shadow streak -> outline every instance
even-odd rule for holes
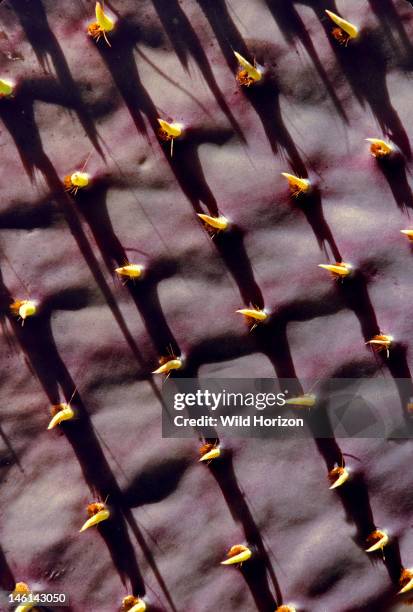
[[[400,58],[402,61],[407,60],[410,64],[413,52],[413,47],[407,34],[403,26],[402,21],[392,1],[393,0],[368,0],[372,10],[380,23],[383,31],[383,36],[385,40],[391,41],[393,48],[398,52],[398,44],[394,33],[396,32],[403,49],[404,57]]]
[[[326,245],[330,247],[333,258],[335,262],[341,262],[342,258],[340,252],[330,228],[324,216],[321,194],[320,190],[315,186],[308,195],[302,194],[295,198],[292,198],[297,204],[305,216],[307,221],[315,235],[320,249],[328,256]]]
[[[188,127],[183,138],[175,143],[172,158],[170,154],[170,143],[161,143],[164,154],[183,192],[191,204],[196,213],[206,212],[202,209],[201,203],[207,208],[208,214],[215,216],[219,216],[219,207],[214,195],[206,180],[201,163],[198,149],[203,144],[213,144],[220,146],[226,143],[234,133],[230,130],[223,128],[195,128]]]
[[[43,304],[34,320],[27,321],[24,327],[8,312],[13,299],[1,279],[0,290],[1,312],[6,314],[10,327],[20,346],[32,370],[36,375],[52,406],[60,402],[60,388],[68,403],[76,387],[57,349],[53,336],[51,325],[51,319],[53,303]],[[72,403],[76,408],[76,420],[64,424],[61,428],[72,447],[80,464],[84,478],[92,492],[104,500],[109,496],[111,506],[121,498],[120,490],[110,469],[97,438],[85,407],[77,390],[73,397]],[[124,584],[127,577],[137,593],[144,593],[144,585],[124,521],[115,511],[108,525],[102,525],[99,530],[107,545],[118,572]]]
[[[109,307],[124,337],[140,367],[146,371],[145,362],[132,336],[129,331],[114,297],[103,275],[99,265],[82,227],[76,211],[70,198],[65,192],[61,181],[48,157],[44,152],[39,131],[34,116],[33,101],[25,99],[20,92],[15,98],[0,100],[0,117],[14,141],[24,168],[33,182],[36,169],[40,171],[46,182],[51,195],[56,201],[87,264]]]
[[[159,18],[178,57],[183,66],[188,70],[188,62],[187,55],[190,53],[198,66],[201,73],[222,111],[227,118],[234,131],[243,143],[245,138],[239,125],[232,113],[216,81],[210,66],[208,59],[199,39],[188,18],[176,0],[152,0]]]
[[[316,50],[309,34],[302,19],[292,3],[286,2],[278,2],[278,0],[266,0],[266,3],[274,19],[287,42],[290,43],[298,39],[305,49],[322,81],[327,92],[330,97],[339,116],[348,124],[348,119],[344,109],[317,54]]]
[[[262,82],[249,88],[242,88],[243,93],[253,107],[260,119],[274,155],[278,152],[279,147],[287,154],[288,160],[295,174],[303,177],[307,176],[305,165],[301,158],[293,140],[283,122],[279,100],[280,92],[275,76],[269,70]],[[238,68],[238,64],[233,51],[239,52],[250,61],[254,61],[241,35],[231,19],[226,6],[224,0],[216,0],[212,2],[208,0],[197,0],[213,30],[225,59],[234,76]],[[265,63],[265,58],[256,57],[258,63]]]
[[[24,473],[24,469],[17,454],[12,445],[8,437],[5,433],[2,427],[0,425],[0,437],[3,441],[3,442],[9,453],[11,458],[13,461],[18,467],[21,472]]]
[[[254,520],[244,496],[239,486],[235,475],[232,456],[231,452],[226,452],[223,460],[210,463],[209,468],[221,490],[234,521],[242,525],[246,540],[255,550],[255,556],[244,565],[240,569],[254,599],[256,605],[260,612],[273,612],[278,602],[282,602],[282,595],[259,529]],[[275,600],[270,588],[269,577],[275,592]]]
[[[377,159],[377,165],[387,181],[395,201],[400,210],[406,212],[408,208],[413,209],[413,194],[407,178],[407,172],[405,160],[401,154],[395,154],[386,159]]]
[[[76,82],[73,78],[62,50],[54,34],[49,26],[45,9],[41,0],[10,0],[10,4],[17,15],[27,38],[32,47],[41,66],[45,72],[49,69],[48,61],[50,57],[56,72],[57,77],[61,86],[61,104],[75,111],[84,130],[97,152],[104,158],[103,152],[98,141],[98,136],[92,116],[83,102]]]
[[[233,277],[239,289],[243,301],[246,306],[252,306],[259,309],[264,308],[264,299],[261,291],[254,277],[252,266],[245,248],[244,241],[245,232],[240,228],[236,226],[231,226],[226,232],[220,232],[214,236],[213,242],[229,271]]]
[[[289,164],[294,174],[304,178],[308,176],[305,165],[295,144],[283,121],[280,104],[280,90],[275,76],[269,72],[263,78],[263,82],[247,88],[242,88],[243,93],[253,107],[260,119],[274,155],[282,148],[281,156],[286,155]]]
[[[16,582],[14,575],[11,569],[8,564],[5,554],[2,547],[0,545],[0,585],[1,589],[7,592],[10,592],[14,590]]]
[[[276,371],[277,376],[281,389],[287,381],[291,394],[302,395],[304,391],[295,371],[287,335],[287,326],[290,321],[305,320],[337,313],[345,307],[350,309],[358,316],[363,333],[367,338],[378,329],[374,312],[368,296],[365,280],[362,274],[357,274],[348,287],[333,288],[329,295],[315,301],[303,300],[285,304],[276,314],[272,314],[268,322],[258,326],[247,338],[235,339],[232,345],[227,338],[225,347],[222,339],[218,339],[213,350],[210,342],[196,348],[187,359],[193,364],[195,360],[198,367],[210,358],[207,357],[214,352],[214,362],[233,358],[232,352],[238,357],[259,351],[268,356]],[[366,539],[375,530],[375,526],[367,488],[363,475],[355,474],[343,487],[336,489],[345,509],[348,520],[355,524],[357,531],[357,541],[360,547],[366,549]],[[318,450],[325,462],[328,471],[337,466],[344,466],[345,462],[343,454],[334,436],[326,406],[320,405],[308,414],[300,413],[312,432]],[[395,555],[390,553],[386,566],[392,581],[400,569]],[[326,438],[317,437],[320,431],[321,427]],[[218,357],[214,349],[219,346]],[[291,379],[296,383],[291,386]]]
[[[102,500],[108,499],[108,504],[111,510],[111,518],[97,527],[109,550],[114,564],[124,585],[128,579],[134,593],[141,596],[145,595],[145,585],[139,569],[132,544],[130,540],[125,519],[133,526],[135,534],[139,535],[139,542],[145,542],[130,512],[125,514],[123,510],[124,506],[123,495],[106,459],[87,411],[78,391],[73,392],[76,386],[60,355],[54,340],[51,324],[51,316],[56,305],[52,300],[42,305],[34,319],[21,326],[13,316],[9,314],[9,307],[13,300],[0,275],[0,311],[5,313],[12,331],[33,371],[52,405],[60,403],[60,388],[67,402],[71,402],[76,411],[75,419],[62,423],[59,427],[72,447],[81,468],[83,476],[92,493]],[[146,560],[156,576],[160,578],[160,585],[166,598],[175,611],[174,604],[150,552],[146,545],[145,551],[149,552]]]
[[[144,276],[137,281],[127,280],[125,285],[135,304],[144,322],[149,335],[155,347],[158,356],[165,356],[172,352],[175,356],[180,354],[179,347],[167,322],[160,303],[157,286],[162,280],[171,276],[174,272],[170,265],[159,261],[144,272]],[[104,178],[95,182],[92,187],[84,192],[79,191],[76,197],[77,207],[85,219],[89,226],[107,267],[112,275],[115,268],[123,266],[130,261],[126,251],[115,233],[109,214],[107,203],[107,191],[110,185]]]
[[[411,149],[408,136],[396,110],[392,105],[386,81],[388,65],[382,32],[364,30],[360,32],[358,39],[351,41],[347,47],[339,44],[331,34],[334,24],[325,14],[325,9],[329,9],[338,14],[335,2],[318,0],[314,9],[327,36],[339,64],[351,87],[354,94],[362,106],[367,103],[385,135],[395,142],[403,152],[407,159],[411,159]]]
[[[148,136],[145,117],[158,140],[159,128],[158,118],[160,115],[148,93],[141,82],[133,51],[136,44],[139,40],[139,32],[125,21],[120,21],[117,26],[116,31],[111,38],[111,48],[102,42],[95,45],[107,67],[119,91],[139,133]],[[178,182],[181,189],[191,203],[196,212],[202,212],[201,202],[205,203],[211,215],[217,215],[218,205],[205,179],[197,149],[199,145],[209,142],[219,144],[225,143],[233,133],[233,129],[196,129],[189,126],[185,132],[185,137],[175,142],[173,158],[170,154],[170,143],[165,143],[162,147],[166,159]]]
[[[367,342],[377,335],[381,333],[375,312],[368,293],[368,279],[362,270],[357,270],[348,278],[341,283],[337,283],[337,288],[343,299],[347,308],[354,312],[359,321],[361,329],[365,342]],[[391,348],[388,359],[384,350],[380,355],[380,359],[383,365],[387,368],[394,380],[399,394],[403,414],[408,424],[412,422],[411,415],[408,410],[408,404],[413,394],[413,383],[407,359],[407,349],[402,343],[397,343]]]

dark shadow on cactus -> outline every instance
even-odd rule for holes
[[[5,99],[0,101],[0,117],[14,141],[24,167],[30,178],[34,180],[35,169],[39,170],[44,177],[49,189],[51,197],[55,200],[68,225],[81,253],[84,258],[114,317],[139,366],[144,369],[146,368],[143,358],[129,330],[113,295],[106,281],[80,222],[77,212],[70,197],[65,192],[61,182],[49,158],[44,152],[39,132],[34,115],[33,100],[24,100],[20,94],[12,99]],[[159,392],[151,380],[152,389],[159,399]]]
[[[218,204],[205,178],[199,156],[198,149],[200,145],[208,143],[214,144],[220,146],[224,144],[231,138],[233,134],[232,130],[220,128],[192,128],[189,126],[183,138],[175,142],[173,156],[170,155],[170,143],[163,143],[162,147],[166,158],[183,192],[190,202],[197,213],[206,212],[202,209],[201,204],[205,205],[210,216],[218,216]]]
[[[399,542],[398,538],[392,538],[389,543],[384,550],[384,559],[382,555],[383,562],[389,574],[389,576],[395,586],[396,587],[400,588],[400,577],[402,573],[403,569],[403,565],[401,560],[401,556]]]
[[[34,182],[34,173],[36,168],[41,171],[52,164],[44,152],[39,131],[35,119],[34,112],[33,99],[26,99],[21,90],[11,99],[5,98],[0,101],[0,117],[14,141],[24,168],[30,179]]]
[[[24,327],[11,315],[6,315],[12,330],[32,370],[37,377],[51,404],[58,404],[60,400],[60,388],[68,403],[76,387],[59,353],[54,340],[51,327],[51,309],[44,306],[36,316],[35,320],[27,321]],[[121,493],[102,451],[85,408],[77,391],[73,398],[72,403],[76,408],[77,417],[76,422],[66,422],[62,428],[78,459],[86,482],[92,491],[97,493],[104,500],[108,494],[112,503],[120,499]],[[112,525],[108,530],[102,531],[116,567],[124,583],[127,578],[143,592],[144,584],[137,565],[133,549],[129,539],[124,521],[120,517],[113,520]],[[2,311],[6,313],[13,299],[2,282],[0,289]]]
[[[146,328],[160,357],[180,356],[181,352],[177,342],[163,312],[158,293],[158,286],[161,281],[174,275],[175,270],[170,262],[164,262],[158,261],[148,268],[147,273],[141,282],[135,283],[128,281],[128,289],[145,323]]]
[[[0,586],[2,590],[9,592],[13,591],[15,587],[16,581],[12,571],[9,566],[5,555],[2,547],[0,545]]]
[[[280,91],[274,75],[267,74],[263,83],[247,88],[242,88],[243,93],[252,105],[260,119],[271,147],[275,155],[280,147],[287,155],[288,160],[294,172],[303,177],[307,176],[305,165],[290,135],[283,122],[279,100]],[[205,14],[214,32],[226,61],[235,78],[238,67],[237,61],[234,55],[235,50],[252,62],[251,54],[238,30],[231,19],[224,1],[197,0]],[[265,65],[266,57],[258,58],[258,62]]]
[[[287,334],[288,319],[284,318],[287,313],[280,312],[276,315],[272,315],[270,321],[264,325],[258,326],[254,331],[261,351],[268,356],[275,369],[281,388],[288,388],[290,397],[301,396],[305,391],[297,377],[289,345]],[[341,449],[335,439],[327,410],[322,406],[307,411],[300,410],[300,414],[312,433],[317,447],[326,464],[328,471],[336,465],[341,465],[343,460]],[[324,438],[318,438],[321,428],[325,436]]]
[[[338,366],[333,372],[331,376],[332,379],[341,378],[346,379],[359,378],[372,378],[377,372],[379,365],[371,360],[368,356],[366,358],[357,360],[353,359]]]
[[[369,547],[366,542],[369,535],[376,530],[369,498],[366,482],[364,476],[360,471],[352,474],[350,479],[342,486],[334,490],[342,502],[346,515],[347,521],[355,524],[357,531],[355,540],[359,547],[364,550]]]
[[[360,548],[364,550],[368,549],[367,539],[377,528],[375,524],[369,498],[367,484],[364,476],[362,472],[354,472],[345,484],[335,490],[343,505],[346,515],[346,520],[355,525],[357,532],[354,539]],[[376,553],[365,553],[371,556],[371,559],[379,559],[383,561],[386,568],[393,583],[397,585],[403,568],[401,562],[399,546],[397,539],[393,539],[384,550],[384,555],[379,551]]]
[[[193,377],[202,364],[225,361],[242,357],[257,352],[261,352],[266,355],[277,369],[277,374],[280,379],[289,379],[296,378],[295,371],[286,334],[287,326],[290,321],[304,321],[319,317],[335,314],[344,308],[342,301],[334,288],[322,296],[322,298],[297,300],[289,302],[280,306],[276,313],[272,314],[266,322],[257,326],[252,332],[241,335],[225,335],[203,341],[192,347],[187,356],[186,363],[187,377]],[[296,392],[302,392],[299,387]]]
[[[99,530],[107,545],[114,563],[125,586],[128,578],[134,592],[141,595],[145,595],[145,586],[139,570],[127,529],[124,516],[121,511],[124,504],[122,494],[103,452],[85,406],[78,391],[72,393],[76,386],[59,353],[53,337],[51,326],[51,318],[52,310],[45,306],[31,322],[22,327],[12,315],[7,315],[9,323],[32,370],[39,380],[51,404],[60,403],[60,388],[67,402],[71,401],[76,410],[76,420],[67,421],[59,426],[71,445],[78,460],[85,480],[93,494],[104,500],[108,497],[108,504],[111,509],[111,519],[99,526]],[[173,602],[151,554],[146,546],[146,559],[152,570],[159,580],[160,587],[174,610]],[[0,304],[2,312],[8,312],[9,305],[13,300],[0,277]],[[139,537],[139,541],[144,543],[144,539],[131,515],[126,517],[129,524],[133,525],[135,534]]]
[[[411,149],[408,136],[396,110],[392,105],[386,81],[387,67],[386,53],[383,44],[381,32],[374,32],[365,30],[361,31],[358,38],[349,42],[348,46],[340,45],[331,34],[334,24],[325,13],[325,9],[329,9],[338,14],[335,2],[321,1],[314,8],[330,42],[340,66],[350,85],[354,94],[362,106],[367,103],[378,122],[383,132],[397,144],[403,152],[407,159],[411,159]]]
[[[189,20],[177,1],[178,0],[152,0],[162,24],[172,44],[179,59],[185,68],[188,69],[188,54],[191,54],[197,64],[202,75],[209,87],[222,111],[227,118],[234,131],[243,142],[245,142],[245,138],[239,125],[232,113],[222,93],[219,88],[212,71],[207,57],[199,39]]]
[[[304,178],[308,176],[305,165],[295,144],[283,121],[280,104],[280,90],[276,79],[274,75],[267,73],[263,79],[264,82],[250,87],[243,87],[242,92],[249,101],[260,118],[262,124],[273,153],[276,154],[281,147],[282,155],[287,155],[287,160],[293,172],[297,175]]]
[[[324,299],[298,301],[286,304],[264,324],[258,325],[254,331],[245,338],[233,339],[226,338],[208,342],[195,348],[188,357],[188,362],[199,366],[204,362],[226,360],[259,351],[268,356],[275,369],[281,386],[294,379],[297,385],[290,390],[297,395],[302,395],[304,391],[300,382],[297,378],[287,337],[287,325],[292,320],[305,320],[336,313],[346,307],[351,309],[359,318],[363,333],[366,337],[377,329],[376,317],[368,296],[366,279],[361,272],[357,272],[348,283],[349,279],[330,292]],[[363,474],[359,472],[353,474],[349,480],[335,491],[341,500],[349,522],[354,523],[357,530],[356,541],[363,550],[367,548],[366,539],[376,529],[370,504],[368,490]],[[328,472],[335,467],[345,465],[343,453],[335,439],[326,407],[321,404],[309,413],[300,412],[312,432],[318,449],[325,462]],[[394,346],[392,361],[387,364],[394,377],[410,377],[410,372],[406,371],[405,355],[398,355]],[[384,560],[391,579],[396,582],[400,576],[400,559],[397,553],[398,544],[394,542],[394,548],[390,550],[388,561]],[[211,463],[211,470],[216,477],[218,463]],[[322,428],[326,438],[316,438],[321,426]],[[186,375],[195,375],[195,368]],[[249,543],[254,541],[247,537]]]
[[[266,3],[271,13],[281,32],[288,43],[295,43],[297,38],[305,49],[323,83],[326,90],[332,101],[337,112],[343,120],[347,123],[348,119],[344,109],[339,99],[319,58],[310,36],[302,19],[292,3],[288,2],[278,2],[278,0],[266,0]]]
[[[395,592],[394,587],[391,585],[383,590],[380,594],[375,597],[369,597],[369,603],[363,608],[363,612],[387,612],[392,609],[392,606],[394,606],[395,596]],[[353,608],[347,612],[358,612],[360,611]]]
[[[38,206],[27,207],[27,204],[20,204],[0,212],[0,229],[9,229],[30,230],[40,228],[47,228],[52,226],[57,219],[58,215],[49,199],[43,202]]]
[[[108,47],[103,40],[96,46],[106,64],[119,91],[140,134],[147,134],[146,118],[157,138],[159,131],[158,118],[160,114],[142,83],[137,68],[133,51],[138,39],[138,31],[125,21],[120,21],[111,40],[112,47]],[[211,190],[206,182],[201,165],[197,148],[200,144],[208,142],[223,144],[234,132],[229,129],[213,130],[191,129],[189,125],[185,137],[175,143],[174,154],[171,159],[169,142],[162,147],[166,158],[182,190],[197,212],[202,212],[201,202],[205,204],[212,215],[217,214],[218,207]]]
[[[90,44],[95,46],[108,68],[115,83],[125,103],[139,133],[147,134],[147,127],[144,120],[145,116],[153,127],[157,124],[158,113],[148,93],[141,82],[134,56],[134,48],[139,39],[139,30],[125,19],[120,19],[110,39],[111,45],[110,48],[102,38],[97,44],[92,40]]]
[[[189,458],[173,458],[166,461],[144,466],[141,472],[134,477],[131,483],[123,493],[123,500],[127,507],[134,508],[148,504],[157,503],[166,498],[174,492],[185,472],[192,462]]]
[[[403,26],[402,21],[396,9],[392,0],[368,0],[372,10],[380,22],[383,33],[383,39],[391,42],[393,48],[397,53],[399,46],[397,36],[401,44],[403,55],[398,59],[403,63],[407,62],[411,63],[413,51],[413,47],[407,34]]]
[[[99,532],[110,552],[112,560],[118,572],[125,587],[127,586],[127,580],[130,582],[132,591],[144,595],[145,589],[143,578],[138,567],[133,547],[128,532],[124,516],[112,504],[110,519],[98,525],[97,529]],[[107,467],[103,465],[103,470]]]
[[[304,214],[316,237],[319,246],[325,253],[328,257],[327,248],[327,244],[330,248],[334,259],[337,263],[342,261],[341,255],[330,228],[324,216],[320,190],[315,186],[308,195],[304,194],[300,194],[295,200]]]
[[[257,326],[252,332],[257,342],[260,351],[267,355],[276,370],[277,376],[281,381],[284,379],[297,379],[297,384],[298,381],[291,353],[287,336],[287,322],[283,314],[276,314],[270,315],[269,321]],[[298,395],[304,393],[300,383],[291,392]]]
[[[130,509],[124,507],[123,512],[125,518],[131,529],[133,534],[145,557],[149,566],[153,572],[156,579],[162,591],[164,596],[170,607],[172,612],[178,612],[171,595],[169,592],[165,582],[157,566],[152,552],[145,540],[142,533],[137,524]],[[139,591],[138,589],[134,589],[134,596],[141,596],[145,593]],[[159,612],[163,612],[164,608],[160,609],[151,605],[151,609],[159,610]]]
[[[219,45],[229,68],[235,74],[237,67],[237,61],[234,54],[234,50],[246,57],[249,53],[247,45],[233,22],[229,13],[227,5],[224,0],[215,0],[213,3],[208,0],[196,0],[205,15],[217,39]]]
[[[388,358],[384,350],[381,356],[382,363],[386,366],[393,378],[397,388],[404,416],[408,426],[410,427],[410,430],[413,434],[413,424],[412,415],[408,410],[408,404],[412,401],[413,395],[413,383],[407,357],[407,348],[402,342],[397,342],[390,349]]]
[[[77,84],[73,78],[62,50],[54,34],[49,26],[45,9],[41,0],[10,0],[10,4],[17,15],[23,28],[27,38],[33,49],[41,66],[45,72],[50,69],[48,62],[50,58],[54,67],[61,89],[61,104],[75,111],[84,130],[96,150],[103,157],[103,153],[98,141],[98,135],[91,114],[83,103]]]
[[[250,355],[257,350],[257,344],[253,334],[242,335],[222,335],[200,342],[192,347],[186,356],[185,367],[185,375],[182,377],[193,378],[197,376],[198,369],[204,364],[209,363],[217,363]],[[177,373],[173,373],[175,378]]]
[[[413,208],[413,194],[407,178],[407,171],[405,161],[402,155],[395,154],[390,156],[388,159],[377,160],[377,164],[387,181],[395,201],[401,210],[405,211],[409,208]]]
[[[24,474],[24,469],[21,463],[18,455],[15,451],[8,437],[3,430],[3,429],[0,425],[0,438],[3,442],[9,454],[8,463],[12,465],[14,464],[18,466],[19,470]]]
[[[161,261],[146,271],[143,278],[136,280],[128,280],[125,284],[144,322],[148,332],[159,356],[167,356],[169,351],[175,355],[180,355],[179,347],[167,322],[160,304],[157,287],[160,281],[170,276],[174,273],[170,266],[163,266]],[[76,197],[77,207],[84,217],[90,228],[107,267],[110,272],[114,274],[114,268],[124,266],[128,261],[127,253],[114,231],[108,210],[106,198],[109,182],[103,179],[95,182],[93,186],[83,193],[79,191]]]
[[[345,463],[340,447],[334,437],[334,433],[332,429],[328,414],[326,411],[323,415],[322,425],[326,434],[328,433],[328,429],[330,429],[331,438],[316,438],[320,429],[320,421],[317,419],[317,428],[313,432],[315,444],[327,467],[327,473],[339,465],[344,467]],[[312,419],[307,419],[307,421],[310,425],[310,430]],[[313,416],[310,412],[309,416]]]
[[[337,283],[337,288],[343,299],[347,308],[354,312],[359,321],[365,342],[367,342],[380,333],[380,328],[368,292],[368,279],[362,270],[356,270],[351,276],[343,281]],[[408,412],[407,406],[413,394],[413,383],[407,360],[407,348],[400,344],[396,344],[391,350],[388,359],[385,350],[382,354],[382,362],[390,372],[397,387],[404,416],[410,422],[411,418]]]
[[[350,276],[342,281],[338,280],[336,286],[338,292],[344,301],[347,308],[354,312],[359,321],[364,340],[366,342],[376,335],[380,333],[380,330],[376,315],[368,292],[368,280],[362,270],[355,270]]]
[[[227,452],[224,460],[211,463],[209,467],[223,494],[234,521],[241,524],[243,528],[247,545],[252,547],[255,556],[241,567],[241,571],[254,599],[256,606],[260,612],[269,612],[275,609],[277,602],[282,602],[282,595],[259,529],[255,522],[244,496],[237,482],[233,466],[232,454]],[[275,592],[275,600],[270,588],[270,582]]]
[[[264,308],[264,299],[261,291],[254,277],[253,269],[244,245],[244,233],[242,229],[236,226],[232,226],[226,231],[220,232],[214,236],[213,242],[238,286],[242,299],[245,305],[254,307],[260,309]]]

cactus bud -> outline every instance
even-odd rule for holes
[[[238,309],[240,310],[236,310],[236,313],[242,314],[244,316],[248,319],[253,319],[255,323],[256,322],[261,322],[265,321],[268,317],[268,315],[264,310],[260,309]]]
[[[23,582],[18,582],[15,586],[13,593],[12,592],[13,597],[18,598],[18,596],[26,596],[31,594],[31,591],[27,584]],[[27,603],[19,605],[15,608],[15,612],[27,612],[35,607],[35,603]]]
[[[0,99],[3,98],[12,96],[14,92],[15,85],[12,80],[6,79],[1,79],[0,77]]]
[[[74,195],[76,195],[79,189],[84,189],[89,185],[90,181],[90,176],[88,173],[80,171],[76,171],[70,175],[66,175],[63,182],[66,190]]]
[[[207,225],[212,228],[220,231],[224,231],[228,228],[229,222],[227,218],[223,216],[213,217],[205,214],[197,213],[197,216]]]
[[[73,419],[75,415],[74,411],[70,405],[66,403],[61,403],[56,405],[52,406],[51,411],[52,418],[49,423],[47,429],[50,430],[54,428],[58,425],[64,421]]]
[[[292,196],[296,197],[303,193],[308,193],[311,189],[311,183],[309,179],[301,178],[291,174],[284,172],[280,174],[287,179]]]
[[[114,29],[116,21],[113,17],[108,15],[104,10],[102,5],[100,2],[96,2],[95,9],[96,22],[91,23],[88,27],[88,35],[92,37],[97,43],[102,36],[103,36],[108,45],[111,46],[107,37],[107,33],[111,32]]]
[[[331,490],[335,489],[343,485],[347,481],[349,477],[349,473],[347,469],[343,467],[335,467],[328,473],[328,477],[332,485],[328,488]]]
[[[406,230],[401,230],[401,233],[407,236],[409,240],[409,241],[413,241],[413,230],[409,229],[404,229]]]
[[[227,559],[221,562],[221,565],[240,565],[251,558],[252,554],[250,549],[243,545],[233,545],[227,553]]]
[[[236,78],[239,84],[246,87],[253,85],[261,80],[263,76],[263,72],[256,66],[252,64],[247,60],[240,54],[234,50],[234,54],[239,64],[239,70],[237,74]]]
[[[10,309],[13,315],[18,317],[22,319],[22,325],[24,322],[28,317],[34,316],[37,312],[37,302],[33,300],[27,299],[29,300],[17,300],[10,305]]]
[[[109,519],[110,513],[105,503],[99,502],[93,502],[87,506],[87,511],[90,518],[85,522],[79,531],[81,533],[89,528]]]
[[[358,37],[359,31],[357,27],[353,24],[343,19],[333,12],[329,10],[324,10],[329,17],[338,27],[333,29],[332,33],[335,38],[341,43],[347,45],[350,39],[354,39]]]
[[[366,552],[370,553],[371,552],[375,552],[379,550],[383,551],[384,547],[388,544],[389,538],[386,532],[380,530],[376,530],[369,535],[367,539],[367,544],[371,544],[370,545]]]
[[[381,139],[371,138],[367,138],[366,141],[370,143],[370,151],[373,156],[379,159],[386,158],[394,152],[394,147],[390,144]]]
[[[403,569],[400,579],[399,583],[401,588],[398,594],[403,594],[413,590],[413,569]]]
[[[144,266],[136,264],[129,263],[125,265],[114,269],[119,276],[128,278],[129,279],[137,279],[141,277],[144,270]]]
[[[316,401],[316,396],[313,394],[304,394],[304,395],[291,398],[285,400],[286,405],[290,405],[298,407],[312,407],[315,405]]]
[[[200,457],[199,462],[209,462],[219,457],[221,453],[219,446],[210,443],[206,443],[200,447],[199,451],[201,456]]]
[[[334,264],[320,264],[317,266],[328,271],[336,278],[344,278],[351,274],[352,268],[351,264],[343,262],[337,262]]]
[[[168,375],[172,370],[176,370],[181,368],[182,366],[182,360],[179,358],[173,358],[166,361],[162,360],[160,361],[164,361],[157,369],[152,372],[152,374],[166,374]]]
[[[124,597],[122,601],[121,612],[144,612],[148,609],[144,600],[138,597],[131,595],[127,595],[129,596]]]
[[[376,335],[370,340],[366,342],[366,346],[368,343],[377,353],[385,349],[387,353],[387,357],[389,357],[389,350],[394,339],[391,335],[381,334]]]

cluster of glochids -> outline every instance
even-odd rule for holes
[[[128,595],[123,598],[120,609],[120,612],[145,612],[147,609],[147,604],[142,598],[132,595]],[[26,596],[35,594],[25,582],[17,582],[12,594],[14,597],[21,596]],[[25,603],[16,607],[15,612],[27,612],[36,608],[37,609],[38,604],[34,603]]]

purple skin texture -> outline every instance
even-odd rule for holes
[[[85,32],[94,15],[94,1],[4,0],[0,5],[0,78],[16,79],[15,96],[0,100],[1,150],[0,180],[1,420],[0,588],[10,590],[21,580],[34,589],[67,593],[72,612],[113,612],[128,593],[144,597],[150,611],[274,612],[280,604],[294,605],[299,612],[403,612],[410,604],[397,594],[401,569],[413,567],[411,440],[226,440],[222,459],[207,466],[198,463],[198,441],[161,439],[160,379],[150,375],[167,351],[184,355],[187,376],[327,378],[337,376],[374,376],[392,379],[411,377],[413,317],[412,248],[399,230],[410,228],[413,199],[411,188],[413,9],[406,0],[307,0],[120,0],[107,3],[119,19],[109,41],[94,42]],[[266,68],[263,83],[243,91],[236,82],[237,63],[233,49]],[[323,10],[331,9],[359,26],[360,38],[342,47],[330,36],[333,26]],[[107,499],[112,519],[80,534],[88,502]],[[401,152],[394,164],[381,164],[369,154],[368,136],[392,141]],[[186,136],[174,142],[174,155],[157,136],[157,117],[184,123]],[[93,183],[74,197],[65,192],[61,180],[86,162]],[[271,314],[270,326],[250,332],[236,308],[264,306]],[[292,200],[281,171],[309,177],[315,187],[310,197]],[[51,405],[71,399],[77,418],[47,432]],[[195,213],[225,214],[233,228],[211,239]],[[249,543],[256,555],[239,569],[220,565],[229,547]],[[385,556],[365,554],[365,539],[376,526],[391,535]],[[357,271],[351,282],[337,283],[317,264],[349,261]],[[353,478],[339,490],[330,491],[326,473],[344,456]],[[143,280],[123,286],[113,269],[131,260],[146,266]],[[38,299],[38,314],[22,324],[8,312],[12,300]],[[396,338],[389,358],[375,355],[364,343],[380,331]]]

